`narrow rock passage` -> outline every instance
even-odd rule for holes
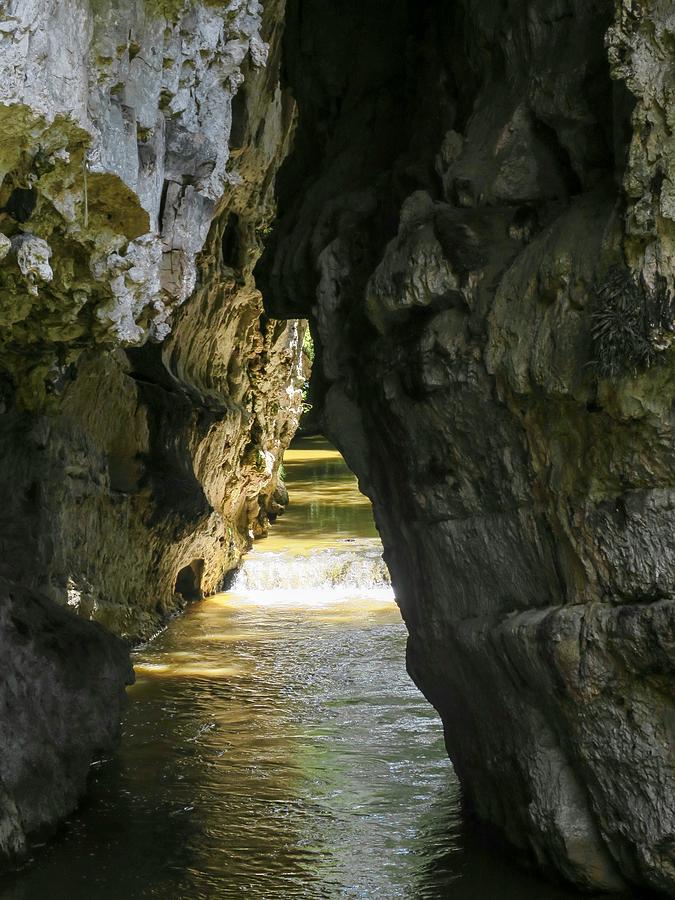
[[[405,630],[392,594],[370,508],[338,453],[321,439],[306,439],[286,454],[285,468],[292,501],[287,513],[247,559],[230,592],[195,605],[154,640],[133,654],[138,683],[132,688],[120,755],[96,768],[87,805],[70,820],[60,840],[45,848],[34,848],[32,866],[0,886],[2,900],[112,900],[140,898],[383,898],[452,898],[456,900],[561,900],[579,896],[536,881],[489,852],[462,848],[459,784],[444,750],[440,721],[405,674]]]

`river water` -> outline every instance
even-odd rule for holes
[[[463,847],[459,786],[444,751],[440,722],[404,672],[405,632],[388,581],[370,508],[338,453],[321,439],[306,439],[285,454],[285,469],[292,502],[287,512],[248,557],[230,592],[194,605],[149,644],[133,653],[138,682],[131,688],[120,753],[92,768],[91,794],[54,843],[34,849],[32,863],[11,880],[0,884],[0,895],[7,900],[101,900],[234,898],[432,900],[568,900],[579,895],[551,887],[527,876],[490,851]]]

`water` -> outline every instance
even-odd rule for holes
[[[289,452],[284,461],[293,504],[268,539],[256,545],[231,591],[194,606],[150,644],[134,653],[137,683],[131,690],[120,754],[93,768],[91,795],[54,843],[35,849],[31,866],[0,885],[0,896],[9,900],[92,900],[262,898],[422,900],[563,900],[579,896],[532,880],[489,851],[462,846],[458,782],[444,751],[440,722],[406,676],[404,664],[405,632],[393,598],[369,506],[337,453],[316,438]]]

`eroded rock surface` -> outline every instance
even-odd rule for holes
[[[114,743],[124,683],[129,677],[128,654],[116,635],[133,641],[149,636],[186,603],[216,590],[278,506],[280,456],[294,433],[302,402],[302,323],[267,319],[251,273],[274,210],[273,178],[287,150],[294,105],[279,89],[281,1],[233,0],[229,3],[10,0],[0,4],[0,428],[1,477],[0,644],[4,673],[0,693],[0,856],[21,854],[28,833],[67,814],[82,795],[91,758]]]
[[[471,806],[539,864],[588,889],[638,884],[675,892],[673,509],[672,300],[674,271],[673,12],[669,0],[544,0],[537,2],[366,0],[190,2],[181,0],[6,0],[0,7],[0,325],[2,499],[0,644],[8,675],[0,689],[0,854],[21,854],[28,833],[66,813],[78,801],[92,756],[113,742],[122,688],[129,675],[125,652],[111,632],[132,639],[151,634],[173,611],[217,587],[280,500],[277,463],[300,413],[302,316],[313,320],[317,365],[313,394],[323,404],[325,424],[372,498],[409,636],[409,669],[443,717],[448,746]],[[282,214],[261,270],[267,316],[252,273],[274,214],[275,179]],[[278,86],[282,56],[287,91]]]
[[[300,3],[289,3],[285,48],[287,80],[300,108],[295,148],[278,181],[282,215],[260,272],[271,315],[312,315],[325,424],[371,497],[409,636],[409,671],[443,716],[448,748],[473,809],[543,867],[557,871],[583,888],[611,890],[638,884],[675,894],[675,632],[673,516],[672,343],[675,219],[672,206],[674,91],[672,57],[675,23],[672,4],[620,2],[436,2]]]
[[[3,677],[0,683],[0,707],[2,711],[0,746],[2,753],[0,784],[0,858],[19,859],[25,854],[27,835],[52,824],[71,812],[85,791],[90,764],[116,743],[124,698],[124,684],[134,680],[126,645],[98,625],[77,618],[45,597],[29,593],[19,593],[3,580],[0,610],[0,648],[3,664]]]

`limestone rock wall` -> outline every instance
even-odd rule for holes
[[[585,889],[648,885],[669,894],[675,890],[673,510],[672,372],[673,214],[673,14],[669,0],[429,1],[177,0],[0,0],[0,502],[0,647],[8,674],[0,685],[0,855],[21,855],[28,834],[68,813],[82,793],[90,760],[113,742],[129,660],[117,637],[144,638],[188,601],[214,589],[278,506],[277,465],[300,414],[302,318],[310,315],[316,344],[315,396],[323,403],[325,425],[371,495],[409,635],[409,670],[443,716],[447,743],[471,807],[542,867],[555,870]]]
[[[231,161],[232,101],[244,79],[243,69],[265,66],[269,47],[262,39],[262,5],[256,0],[236,0],[221,7],[204,4],[84,0],[65,5],[54,0],[10,0],[0,11],[0,121],[5,139],[0,150],[3,206],[17,190],[31,195],[24,202],[34,205],[13,235],[3,270],[5,294],[15,299],[3,315],[3,342],[11,347],[31,331],[32,342],[65,344],[54,365],[63,367],[83,344],[143,344],[148,337],[160,339],[168,335],[171,310],[185,300],[195,287],[197,254],[203,249],[215,210],[227,189],[242,182]],[[33,382],[45,373],[26,369],[34,378],[23,380],[24,393],[43,387]]]
[[[289,4],[285,45],[286,77],[300,109],[294,151],[277,179],[282,216],[259,270],[271,315],[310,315],[319,364],[314,391],[323,395],[324,422],[372,499],[401,609],[410,632],[408,669],[443,717],[448,749],[460,775],[467,803],[534,861],[585,888],[612,890],[630,884],[675,893],[675,695],[675,633],[673,511],[672,357],[675,219],[672,208],[675,21],[671,4],[566,0],[438,3],[390,2]]]
[[[124,684],[130,676],[127,651],[116,635],[131,641],[148,637],[189,601],[216,590],[280,505],[278,474],[282,452],[294,433],[302,403],[304,323],[268,319],[251,273],[274,212],[273,182],[292,133],[295,107],[279,86],[283,1],[234,0],[221,4],[148,0],[9,1],[0,3],[0,479],[3,518],[0,530],[0,647],[5,675],[0,691],[0,857],[21,853],[28,834],[71,811],[83,792],[91,759],[115,741]]]

